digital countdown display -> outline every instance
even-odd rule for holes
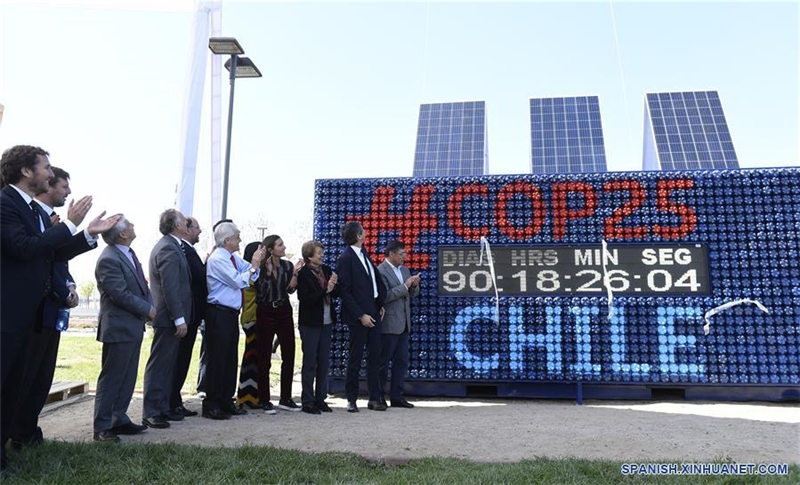
[[[568,383],[733,386],[781,386],[797,390],[800,381],[800,169],[799,168],[665,172],[616,172],[587,174],[482,176],[430,178],[330,179],[316,181],[314,235],[325,247],[326,263],[333,266],[344,247],[340,232],[346,221],[359,220],[366,232],[365,246],[377,264],[381,264],[386,243],[397,238],[406,245],[406,267],[421,274],[420,295],[412,300],[412,324],[408,381],[432,386],[459,383]],[[340,323],[333,327],[330,376],[334,381],[345,377],[349,338],[347,326]],[[488,241],[494,270],[480,261],[482,240]]]
[[[552,295],[596,295],[611,292],[618,295],[652,294],[657,295],[702,295],[711,293],[708,273],[707,250],[703,245],[633,245],[603,248],[599,245],[539,245],[491,246],[485,251],[473,246],[438,246],[438,293],[443,296],[484,296],[493,294],[494,290],[505,295],[547,296]]]

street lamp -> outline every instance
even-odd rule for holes
[[[209,39],[209,49],[216,55],[230,55],[230,59],[224,63],[225,67],[229,72],[230,88],[226,149],[223,188],[221,214],[222,219],[227,218],[227,206],[229,179],[232,124],[235,78],[253,78],[262,77],[261,73],[252,61],[246,57],[240,57],[245,51],[234,37],[214,37]]]

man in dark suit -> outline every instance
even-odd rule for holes
[[[38,147],[19,145],[5,151],[0,160],[0,262],[0,388],[1,399],[0,414],[0,467],[6,468],[5,445],[16,408],[17,395],[23,370],[25,351],[36,321],[41,321],[46,296],[51,293],[53,286],[53,263],[56,259],[65,260],[71,256],[71,245],[80,238],[91,239],[117,222],[115,218],[100,220],[104,213],[92,220],[83,233],[73,235],[92,206],[92,197],[88,196],[69,204],[67,219],[48,228],[44,225],[46,216],[32,197],[47,191],[53,175],[47,152]]]
[[[24,369],[18,394],[19,400],[10,433],[11,439],[15,446],[38,444],[43,440],[42,430],[38,426],[38,417],[46,401],[53,379],[62,329],[57,329],[58,318],[68,318],[68,309],[77,306],[79,299],[74,280],[68,271],[68,262],[58,260],[53,262],[52,277],[52,292],[45,298],[41,321],[36,322],[26,351]],[[51,167],[55,176],[50,180],[48,191],[35,197],[45,216],[42,220],[47,230],[60,219],[53,208],[65,206],[67,197],[71,194],[68,172],[56,167]],[[81,254],[97,246],[95,242],[79,236],[73,239],[69,246],[73,255]]]
[[[382,354],[379,374],[380,386],[383,398],[389,365],[391,361],[391,375],[390,402],[392,407],[414,408],[404,397],[403,386],[408,366],[409,336],[411,329],[411,315],[410,300],[419,294],[420,274],[411,275],[409,269],[403,265],[406,255],[405,248],[402,242],[394,240],[387,244],[385,253],[387,258],[378,266],[378,271],[387,289],[387,293],[384,306],[385,311],[382,322]]]
[[[152,323],[154,335],[144,377],[143,422],[146,426],[153,428],[169,428],[169,421],[181,421],[185,416],[175,413],[170,407],[170,395],[173,384],[173,377],[180,339],[186,336],[188,324],[192,319],[192,302],[191,275],[186,257],[181,248],[180,236],[185,230],[186,219],[178,210],[168,209],[160,215],[159,229],[163,236],[156,244],[151,253],[149,263],[150,281],[151,289],[157,313]]]
[[[145,430],[146,426],[133,423],[126,413],[135,387],[141,346],[146,320],[153,320],[156,315],[156,310],[139,260],[130,245],[136,236],[133,224],[123,217],[115,226],[103,234],[104,241],[108,244],[98,259],[95,272],[100,299],[97,340],[103,343],[101,372],[98,378],[94,409],[93,436],[94,441],[119,441],[118,435],[138,434]]]
[[[199,243],[199,236],[202,232],[197,220],[187,216],[185,230],[181,237],[181,245],[187,260],[191,274],[191,286],[193,302],[192,318],[188,325],[186,336],[180,340],[173,380],[172,390],[170,396],[170,407],[174,413],[189,417],[199,414],[185,408],[181,396],[181,390],[185,382],[190,364],[194,345],[200,324],[205,316],[205,311],[207,304],[207,290],[205,266],[192,245]]]
[[[360,223],[352,221],[345,224],[342,231],[343,239],[347,246],[340,255],[337,265],[337,270],[341,303],[341,321],[348,325],[350,336],[349,356],[346,374],[346,394],[348,402],[347,412],[359,412],[356,404],[359,388],[359,374],[364,347],[367,346],[367,379],[369,395],[368,409],[383,411],[388,409],[383,401],[378,378],[381,348],[381,320],[386,291],[374,265],[364,247],[365,233]]]

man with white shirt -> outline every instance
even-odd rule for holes
[[[14,446],[39,444],[43,441],[42,431],[38,424],[38,417],[46,401],[52,382],[56,364],[62,328],[57,328],[57,322],[62,309],[74,308],[79,301],[75,282],[69,272],[67,260],[57,260],[53,262],[52,277],[52,292],[45,298],[41,319],[35,323],[25,355],[25,365],[18,394],[19,399],[10,434]],[[35,197],[42,210],[42,221],[46,229],[61,220],[53,209],[65,206],[67,197],[71,194],[69,175],[65,170],[51,166],[54,176],[49,182],[49,190]],[[97,247],[95,236],[87,237],[79,237],[71,244],[72,250],[71,258]]]
[[[126,413],[136,384],[140,352],[146,320],[153,320],[156,316],[156,310],[139,260],[130,245],[136,237],[134,224],[122,217],[114,227],[102,234],[107,246],[98,259],[95,272],[100,299],[100,309],[98,320],[97,340],[102,342],[102,367],[98,378],[94,404],[93,437],[94,441],[105,441],[118,442],[120,434],[129,435],[141,433],[146,429],[145,425],[133,423]]]
[[[188,324],[192,318],[192,298],[191,275],[187,259],[182,249],[180,236],[185,230],[186,219],[182,213],[174,209],[168,209],[160,215],[159,230],[163,236],[156,244],[151,252],[149,263],[150,286],[156,310],[156,316],[152,323],[154,334],[144,377],[143,424],[152,428],[169,428],[169,421],[180,421],[185,417],[170,408],[170,395],[180,339],[186,335]]]
[[[336,271],[338,275],[341,304],[341,321],[348,325],[350,341],[345,389],[348,402],[347,411],[353,413],[358,411],[357,402],[361,361],[365,344],[367,348],[367,379],[369,396],[368,409],[379,411],[384,411],[388,408],[383,401],[378,379],[381,351],[381,315],[386,293],[382,280],[377,274],[377,270],[364,247],[365,233],[361,224],[355,221],[350,221],[343,226],[342,234],[346,246],[338,259]]]
[[[207,308],[205,322],[205,337],[207,341],[206,396],[203,401],[201,416],[212,419],[229,419],[231,415],[246,414],[246,410],[237,408],[232,401],[237,387],[238,348],[239,328],[238,315],[243,303],[243,290],[258,279],[260,273],[259,269],[266,253],[262,244],[253,255],[250,264],[236,254],[240,248],[240,232],[235,224],[228,222],[223,222],[214,229],[214,238],[216,247],[206,261],[206,278],[208,287]]]
[[[70,203],[66,220],[46,228],[43,211],[32,197],[48,191],[53,174],[47,152],[39,147],[19,145],[5,151],[0,160],[0,252],[0,353],[0,393],[2,400],[0,407],[0,468],[5,468],[7,463],[4,444],[7,440],[23,369],[25,351],[36,322],[41,320],[45,297],[52,291],[52,269],[54,260],[68,259],[72,253],[70,245],[80,243],[80,238],[89,239],[113,226],[118,221],[114,217],[101,221],[104,212],[90,222],[86,230],[78,235],[76,227],[82,222],[92,205],[91,195]]]
[[[403,386],[408,366],[409,340],[411,329],[411,317],[410,300],[419,294],[420,274],[411,275],[409,269],[404,266],[406,254],[404,244],[396,239],[387,244],[385,252],[386,258],[378,267],[378,271],[387,289],[387,293],[384,306],[385,312],[382,323],[382,354],[379,375],[381,392],[383,393],[391,361],[390,403],[392,407],[413,408],[413,404],[409,403],[404,397]]]

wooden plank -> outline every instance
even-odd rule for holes
[[[49,394],[45,403],[50,403],[56,401],[62,401],[67,399],[70,397],[80,394],[88,393],[89,389],[89,385],[88,382],[70,381],[60,381],[52,383]]]

